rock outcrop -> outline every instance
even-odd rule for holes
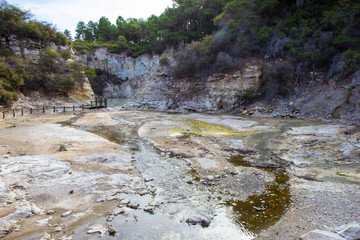
[[[77,60],[82,60],[83,63],[94,69],[100,69],[108,73],[117,77],[120,81],[115,82],[107,81],[104,91],[104,97],[131,97],[135,95],[139,89],[141,89],[145,81],[149,78],[158,77],[163,69],[159,63],[160,56],[156,55],[151,56],[149,55],[143,55],[137,58],[128,57],[125,53],[119,54],[113,54],[108,52],[106,48],[98,48],[93,53],[89,53],[77,56]]]
[[[242,68],[238,69],[226,74],[215,74],[205,79],[191,77],[179,79],[172,77],[171,72],[173,65],[166,67],[160,64],[161,56],[155,55],[151,56],[147,55],[143,55],[137,58],[128,57],[124,54],[114,54],[110,53],[104,48],[100,48],[89,54],[85,54],[78,57],[87,65],[95,69],[100,69],[122,80],[119,83],[107,82],[104,90],[104,97],[133,97],[134,101],[134,106],[142,108],[167,110],[171,109],[174,110],[195,111],[199,112],[206,111],[231,111],[238,103],[238,96],[248,90],[253,89],[255,92],[261,85],[260,78],[263,64],[261,60],[253,58],[247,60]],[[171,57],[171,51],[165,54]],[[174,58],[169,61],[174,63]]]
[[[143,55],[136,58],[129,57],[124,54],[117,54],[109,53],[106,48],[98,48],[94,52],[76,56],[85,64],[92,68],[104,71],[115,77],[116,81],[110,80],[105,83],[104,97],[121,97],[132,98],[132,106],[137,108],[150,109],[206,112],[207,111],[221,111],[225,112],[238,111],[244,106],[244,97],[252,98],[258,95],[261,84],[261,77],[265,64],[262,58],[250,58],[245,60],[243,66],[228,73],[214,74],[208,77],[189,77],[178,79],[173,76],[172,71],[175,64],[174,53],[170,51],[164,54],[170,59],[170,66],[164,66],[160,64],[162,56],[156,55]],[[310,81],[297,87],[292,95],[267,101],[261,103],[257,102],[247,107],[246,113],[274,116],[314,117],[337,118],[351,120],[360,119],[360,70],[343,81],[330,80],[327,84],[322,77],[315,81]]]
[[[332,79],[328,82],[320,81],[316,81],[312,82],[306,86],[300,87],[295,91],[296,93],[292,96],[276,103],[274,111],[277,115],[290,115],[296,112],[296,116],[309,117],[317,117],[349,120],[353,121],[360,120],[360,70],[359,70],[344,80],[338,80]]]
[[[39,60],[43,50],[46,47],[40,42],[36,42],[32,40],[28,39],[24,40],[19,40],[14,36],[10,38],[9,47],[15,56],[23,58],[33,63],[37,63]],[[69,93],[70,97],[75,100],[80,101],[88,101],[93,99],[94,93],[88,78],[84,76],[76,82],[75,83],[73,91]],[[60,46],[53,43],[49,43],[48,47],[49,47],[59,53],[61,53],[65,51],[69,51],[73,58],[75,57],[75,53],[71,47],[72,46]],[[69,59],[66,63],[71,63],[74,61]],[[4,39],[0,39],[0,41],[5,41]],[[58,61],[66,61],[62,59]]]
[[[82,81],[79,81],[75,82],[75,85],[73,91],[70,93],[68,94],[74,99],[80,101],[91,101],[94,97],[94,93],[92,89],[91,85],[87,77],[85,76],[83,76]]]
[[[261,86],[260,78],[262,66],[262,62],[255,59],[249,59],[242,68],[227,74],[214,74],[205,79],[186,78],[178,79],[167,76],[160,76],[156,78],[148,78],[142,89],[135,94],[136,105],[140,107],[153,108],[164,110],[172,109],[173,110],[202,112],[211,111],[231,111],[239,105],[239,96],[245,92],[252,89],[255,91]]]
[[[15,55],[16,56],[20,57],[24,57],[25,59],[33,62],[39,60],[41,53],[41,52],[44,47],[40,41],[36,42],[30,39],[23,40],[19,40],[15,37],[17,36],[12,36],[9,43],[9,47]],[[75,54],[71,47],[72,46],[61,46],[57,45],[54,43],[50,43],[49,46],[50,47],[54,50],[60,52],[64,52],[62,51],[68,50],[73,54]],[[1,40],[4,41],[4,39]]]

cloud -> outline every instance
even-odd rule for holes
[[[15,0],[7,0],[8,3],[18,6],[23,9],[29,10],[33,13],[35,18],[40,21],[45,21],[51,23],[61,31],[68,29],[74,33],[76,26],[79,21],[87,22],[91,20],[94,21],[98,21],[100,17],[105,16],[113,23],[115,23],[118,16],[121,16],[125,19],[132,17],[133,18],[140,18],[147,19],[151,14],[159,15],[168,7],[172,6],[172,0],[101,0],[103,1],[95,0]]]

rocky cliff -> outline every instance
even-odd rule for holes
[[[246,61],[243,68],[234,71],[226,74],[215,74],[205,79],[186,78],[180,79],[174,78],[171,73],[174,60],[171,56],[171,52],[166,53],[172,63],[168,66],[163,66],[159,63],[162,56],[154,55],[153,56],[145,55],[139,57],[135,59],[122,54],[114,54],[110,53],[104,48],[99,48],[92,53],[78,56],[84,63],[92,68],[105,71],[121,80],[117,85],[107,80],[104,92],[104,97],[133,97],[135,107],[166,110],[170,109],[177,110],[200,111],[217,111],[221,110],[232,111],[238,104],[238,96],[248,90],[252,90],[256,91],[261,85],[260,79],[262,66],[262,61],[254,58]]]
[[[75,58],[81,61],[88,66],[94,69],[100,69],[116,77],[120,81],[106,81],[104,92],[104,97],[133,97],[144,84],[147,79],[160,77],[162,74],[162,68],[159,63],[160,56],[154,55],[155,56],[143,55],[135,59],[127,56],[124,54],[113,54],[108,52],[106,48],[98,48],[92,53],[79,55]]]
[[[15,37],[11,37],[9,44],[9,47],[15,56],[23,58],[35,65],[38,62],[45,47],[49,47],[53,50],[61,55],[64,51],[68,51],[71,55],[71,58],[75,58],[75,53],[70,46],[60,46],[53,43],[49,43],[48,46],[43,46],[40,42],[36,42],[32,40],[26,39],[28,40],[19,40]],[[74,89],[67,94],[75,100],[80,101],[88,101],[93,99],[94,95],[91,85],[88,78],[84,74],[83,76],[75,80],[74,85]],[[67,64],[71,64],[75,61],[69,58],[66,62]],[[59,63],[63,63],[66,61],[63,59],[55,60]],[[2,38],[1,41],[5,41]],[[49,75],[53,78],[54,76]]]
[[[163,66],[159,63],[162,56],[154,55],[144,55],[135,59],[122,54],[111,54],[104,48],[99,48],[92,53],[78,56],[84,63],[95,69],[101,69],[118,78],[119,82],[107,81],[104,91],[104,97],[129,97],[133,99],[132,106],[144,109],[151,109],[204,112],[210,111],[237,112],[241,111],[246,114],[292,117],[314,117],[337,118],[352,120],[360,119],[360,71],[342,81],[331,79],[326,83],[321,76],[295,88],[294,93],[286,97],[275,98],[271,100],[263,101],[261,97],[257,97],[255,102],[249,105],[245,100],[258,96],[262,83],[262,73],[267,61],[257,58],[246,59],[242,67],[225,74],[214,74],[208,77],[190,77],[179,79],[171,75],[174,64],[173,53],[169,52],[165,54],[170,60],[170,66]]]

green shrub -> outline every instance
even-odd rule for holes
[[[271,29],[265,26],[262,26],[258,31],[257,38],[260,43],[263,44],[269,41],[271,37]]]
[[[42,52],[39,60],[39,64],[40,64],[46,68],[50,73],[50,71],[54,71],[58,68],[57,64],[60,59],[61,55],[56,51],[49,47],[46,47],[43,52]]]
[[[0,104],[5,104],[5,105],[13,101],[16,101],[18,97],[17,93],[12,91],[8,91],[4,89],[1,89],[0,87]]]
[[[163,55],[160,59],[159,62],[161,66],[168,66],[172,63],[171,62],[168,56],[167,55]]]
[[[17,93],[23,85],[24,83],[22,78],[11,68],[10,68],[3,63],[0,62],[0,104],[6,104],[12,101],[17,100]]]
[[[65,50],[60,53],[62,58],[66,61],[66,60],[71,59],[72,55],[71,56],[71,51],[67,49],[68,50]]]
[[[93,69],[89,69],[85,70],[85,73],[86,77],[90,79],[91,78],[95,78],[97,75],[95,70]]]
[[[54,82],[54,86],[56,91],[64,93],[67,93],[74,89],[75,84],[75,81],[73,77],[69,75],[65,75],[57,74],[55,77]]]
[[[357,51],[350,49],[349,49],[343,53],[342,58],[345,63],[346,63],[344,73],[344,77],[347,77],[354,73],[354,72],[360,68],[360,53]]]
[[[80,72],[84,71],[86,67],[80,62],[76,61],[72,62],[65,65],[69,68],[70,73],[71,72]]]
[[[283,96],[287,95],[293,91],[294,80],[293,77],[293,68],[291,64],[287,62],[279,62],[281,63],[276,63],[264,69],[264,71],[262,75],[262,79],[263,87],[265,93],[269,98],[273,98],[277,95],[281,95]]]
[[[300,36],[300,38],[304,39],[303,40],[309,37],[313,34],[313,29],[312,29],[309,27],[304,27],[302,32]]]

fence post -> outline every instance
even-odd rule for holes
[[[22,108],[21,110],[21,116],[25,115],[24,114],[24,110]]]
[[[95,99],[95,108],[98,108],[98,100],[96,96]]]
[[[82,110],[84,110],[84,104],[81,106]]]
[[[15,110],[13,110],[13,117],[15,117]]]
[[[63,110],[64,113],[66,111],[66,107],[64,105]]]
[[[34,109],[30,108],[30,114],[32,114],[33,110]]]
[[[5,119],[5,112],[3,112],[3,119]]]
[[[91,101],[91,110],[93,107],[93,101]]]
[[[104,107],[107,108],[107,98],[105,98],[104,101]]]
[[[53,110],[54,114],[56,111],[56,107],[54,105]]]
[[[45,112],[45,108],[44,106],[42,110],[43,112],[44,114]]]
[[[75,111],[75,105],[73,105],[73,111]]]

